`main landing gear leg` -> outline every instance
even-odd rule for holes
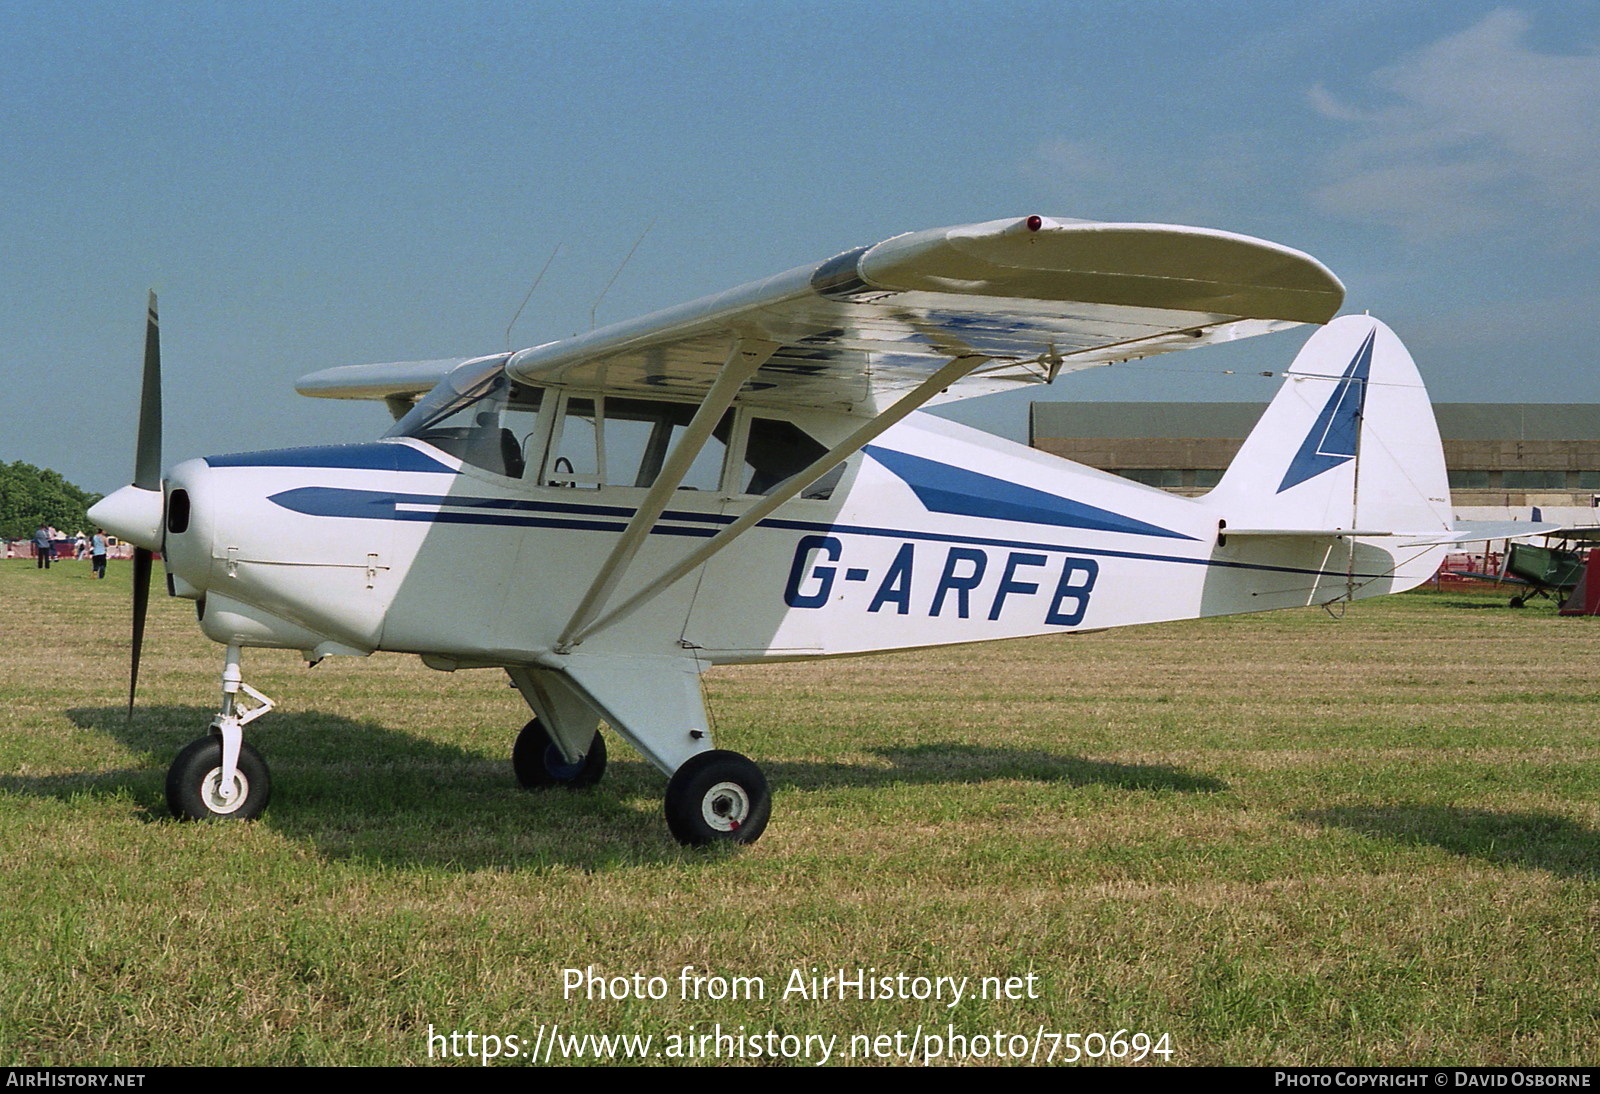
[[[275,703],[242,681],[239,646],[229,645],[222,675],[222,703],[207,735],[192,742],[181,751],[167,772],[166,795],[170,811],[182,821],[225,818],[252,819],[264,812],[270,797],[270,772],[258,752],[242,740],[242,727],[269,712]]]
[[[568,657],[565,672],[566,684],[614,729],[669,778],[664,805],[668,827],[680,844],[753,843],[767,827],[772,805],[769,784],[758,767],[741,754],[713,748],[700,682],[700,665],[686,657],[627,657],[575,654]]]

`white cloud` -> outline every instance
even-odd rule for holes
[[[1325,118],[1341,121],[1362,121],[1367,119],[1367,115],[1339,101],[1319,83],[1309,90],[1308,96],[1314,109]]]
[[[1041,168],[1050,170],[1065,181],[1100,181],[1116,172],[1106,153],[1087,142],[1062,139],[1054,139],[1042,143],[1035,151],[1035,157]]]
[[[1526,41],[1529,20],[1519,12],[1502,8],[1465,31],[1432,44],[1370,79],[1385,102],[1370,110],[1353,109],[1319,86],[1307,93],[1314,108],[1325,117],[1349,125],[1353,134],[1328,162],[1328,181],[1313,193],[1320,208],[1356,219],[1391,225],[1412,239],[1444,238],[1524,225],[1545,225],[1579,242],[1593,239],[1600,218],[1600,54],[1555,55],[1536,52]]]
[[[1096,219],[1108,217],[1114,211],[1115,201],[1107,196],[1120,192],[1121,187],[1114,185],[1125,173],[1107,152],[1088,141],[1064,139],[1049,139],[1037,145],[1022,166],[1023,173],[1037,183],[1052,202],[1061,203],[1055,215]]]
[[[1210,146],[1198,155],[1172,150],[1156,144],[1120,145],[1114,150],[1089,140],[1049,139],[1034,147],[1022,165],[1022,173],[1033,181],[1060,215],[1097,219],[1228,225],[1238,231],[1236,201],[1238,194],[1253,192],[1261,183],[1263,140],[1256,134],[1224,134],[1211,136]]]

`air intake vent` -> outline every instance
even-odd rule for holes
[[[186,490],[178,489],[171,492],[167,506],[167,530],[169,534],[180,534],[186,532],[190,523],[191,511],[190,499]]]

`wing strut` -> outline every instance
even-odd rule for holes
[[[701,565],[767,516],[951,384],[991,359],[980,355],[967,355],[951,360],[916,387],[752,507],[731,524],[608,614],[582,628],[568,627],[570,638],[557,645],[555,653],[564,653],[587,638],[621,620]]]
[[[603,608],[719,422],[744,384],[779,348],[778,343],[750,338],[736,338],[726,361],[683,434],[677,441],[642,503],[623,532],[555,645],[558,652],[566,652],[589,633],[585,630]]]

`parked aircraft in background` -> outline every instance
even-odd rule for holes
[[[1588,552],[1600,544],[1600,527],[1585,526],[1581,527],[1558,527],[1544,533],[1542,543],[1512,542],[1508,543],[1503,570],[1496,575],[1467,571],[1461,575],[1520,587],[1526,590],[1513,595],[1508,604],[1511,608],[1521,608],[1534,598],[1565,600],[1582,583]]]

